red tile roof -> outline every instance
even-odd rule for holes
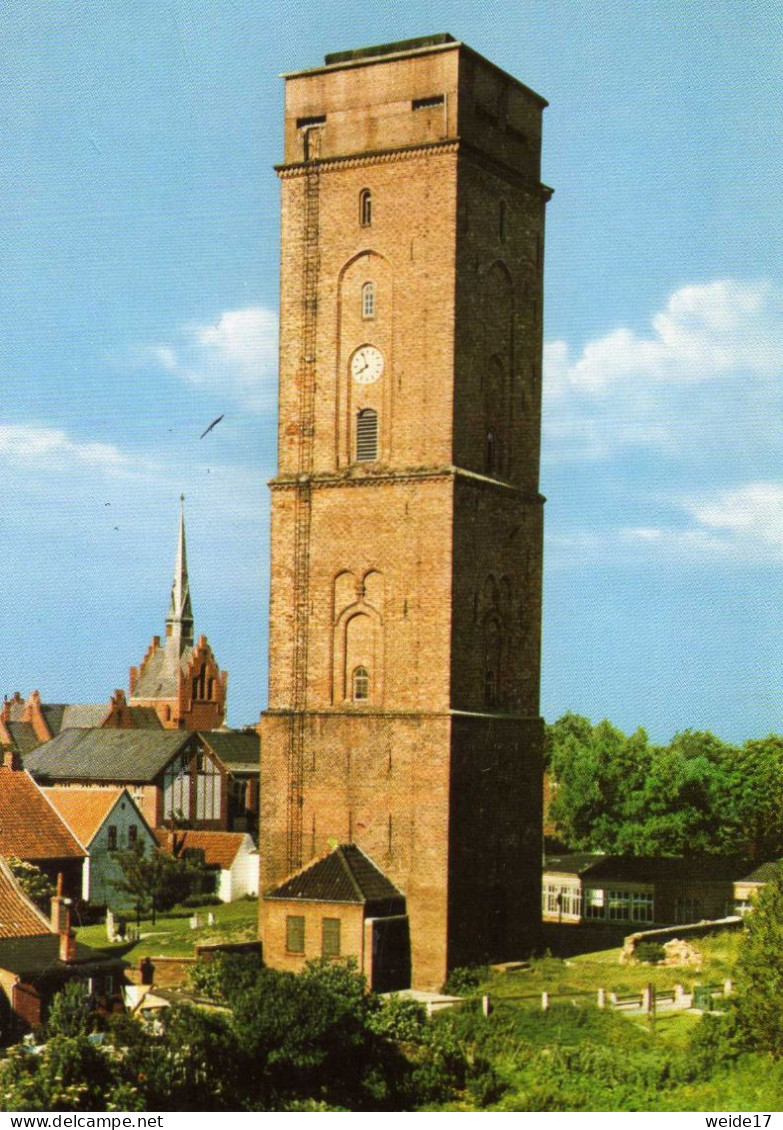
[[[47,919],[25,895],[11,873],[5,861],[0,858],[0,939],[16,937],[28,937],[51,933],[51,928]]]
[[[83,845],[87,847],[125,790],[120,787],[93,788],[83,787],[50,787],[42,790],[71,830]]]
[[[87,854],[29,774],[22,770],[15,770],[3,764],[0,768],[0,855],[4,857],[14,856],[27,861],[32,861],[67,858],[82,858]]]
[[[162,848],[178,856],[185,850],[194,849],[203,851],[205,864],[209,866],[217,866],[223,869],[231,869],[247,833],[189,830],[172,832],[165,829],[158,829],[155,833],[158,842]]]

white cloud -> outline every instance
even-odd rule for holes
[[[680,513],[669,523],[654,527],[623,527],[617,532],[620,545],[662,558],[685,560],[735,560],[760,564],[783,560],[783,483],[758,481],[736,487],[719,489],[706,496],[670,499],[670,505]],[[685,523],[682,519],[683,515],[689,516]]]
[[[273,407],[276,399],[278,320],[276,312],[262,307],[249,307],[223,312],[213,324],[192,323],[181,327],[176,334],[176,344],[162,344],[151,346],[145,351],[147,356],[167,371],[207,391],[238,400],[244,407],[263,412]]]
[[[80,467],[102,472],[121,474],[131,469],[131,462],[113,444],[73,441],[63,430],[41,425],[26,424],[22,425],[0,425],[0,461],[18,468],[20,464],[28,467],[52,470],[65,470]]]
[[[775,412],[780,410],[781,385],[775,378],[783,362],[783,338],[780,331],[778,298],[770,281],[743,282],[724,280],[681,288],[672,294],[663,310],[652,317],[650,334],[642,335],[622,326],[587,344],[576,358],[565,341],[548,342],[544,354],[545,441],[548,458],[606,458],[619,448],[633,446],[674,450],[728,436],[737,441],[745,424],[769,429]]]
[[[709,500],[691,500],[684,505],[702,527],[710,531],[717,531],[720,536],[735,543],[754,544],[760,547],[767,546],[783,550],[783,484],[771,482],[754,482],[738,488],[720,490]]]

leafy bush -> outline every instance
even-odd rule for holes
[[[183,907],[195,908],[222,905],[222,901],[217,895],[211,894],[190,894],[182,900]]]
[[[257,953],[241,954],[217,953],[211,961],[200,961],[191,967],[188,973],[187,984],[191,990],[209,999],[223,1003],[235,1001],[254,986],[263,967],[260,957]]]
[[[89,1035],[95,1029],[96,1015],[92,1002],[86,992],[84,982],[74,980],[69,982],[53,998],[45,1028],[47,1039],[57,1036],[73,1037]]]
[[[685,1065],[690,1078],[709,1078],[717,1068],[732,1064],[746,1049],[747,1042],[741,1026],[735,1000],[727,1011],[718,1015],[704,1013],[692,1034],[685,1058]]]
[[[445,994],[457,996],[466,996],[474,994],[482,982],[487,979],[490,970],[485,966],[470,966],[468,967],[458,967],[450,971],[442,987],[441,991]]]
[[[498,1102],[504,1092],[508,1090],[508,1085],[500,1077],[492,1063],[483,1056],[477,1056],[469,1066],[466,1075],[466,1082],[468,1091],[476,1106],[485,1108]]]
[[[424,1040],[424,1031],[427,1024],[426,1009],[417,1001],[393,995],[379,1007],[368,1014],[368,1026],[376,1034],[397,1042],[420,1043]]]
[[[740,1022],[746,1034],[748,1045],[778,1058],[783,1057],[783,966],[780,959],[783,930],[783,864],[776,874],[760,891],[754,909],[745,917],[745,933],[737,962],[738,1002]]]

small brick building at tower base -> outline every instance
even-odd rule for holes
[[[356,846],[404,901],[413,986],[437,989],[454,966],[519,957],[536,937],[540,913],[542,738],[539,698],[543,499],[539,493],[544,212],[551,191],[540,182],[542,98],[450,36],[439,36],[326,57],[325,66],[287,76],[282,201],[282,253],[278,472],[271,484],[270,696],[262,722],[260,847],[262,900],[260,919],[266,961],[287,967],[302,955],[286,948],[285,919],[304,917],[306,938],[329,913],[293,915],[280,886],[335,844]]]

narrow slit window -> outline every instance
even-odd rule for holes
[[[326,115],[313,115],[309,116],[297,117],[297,128],[301,129],[309,127],[323,125],[326,121]]]
[[[372,195],[370,190],[365,188],[361,191],[359,200],[360,206],[360,225],[366,227],[371,225],[372,221]]]
[[[374,283],[368,281],[362,286],[361,299],[362,317],[365,319],[373,319],[375,316],[375,290]]]
[[[444,105],[444,94],[439,94],[425,97],[412,100],[412,109],[415,110],[425,109]]]
[[[377,412],[373,409],[367,408],[359,411],[357,416],[356,439],[356,461],[375,461],[378,457],[378,419]]]
[[[370,677],[368,669],[363,666],[359,666],[354,670],[352,680],[352,697],[355,702],[367,701],[370,696]]]

